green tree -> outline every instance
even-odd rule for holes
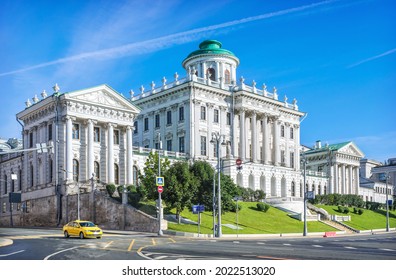
[[[233,181],[230,176],[222,174],[221,175],[221,199],[222,213],[226,212],[231,211],[235,208],[233,198],[236,196],[240,196],[241,194],[241,190]],[[216,190],[217,192],[217,188],[216,186]]]
[[[158,175],[158,153],[150,152],[149,156],[148,156],[143,169],[145,174],[139,174],[139,179],[141,184],[139,192],[144,199],[157,199],[158,195],[156,183],[156,178]],[[169,160],[167,158],[161,157],[161,176],[166,173],[169,168],[170,164]]]
[[[214,170],[212,166],[208,162],[204,161],[195,161],[190,168],[191,174],[197,179],[198,183],[197,195],[194,197],[193,202],[195,204],[199,204],[204,205],[206,210],[213,210],[213,184]]]
[[[192,200],[196,195],[199,183],[190,171],[189,163],[180,161],[172,164],[168,170],[164,173],[165,181],[165,186],[162,195],[165,202],[170,208],[175,208],[178,221],[180,224],[180,214],[185,208],[192,205]]]

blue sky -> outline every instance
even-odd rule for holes
[[[297,98],[300,111],[308,113],[301,126],[301,143],[311,147],[317,139],[328,144],[353,140],[367,157],[381,161],[396,156],[396,123],[394,115],[396,104],[396,18],[394,14],[396,2],[391,0],[312,1],[175,1],[171,0],[161,1],[39,1],[2,0],[0,6],[0,85],[1,111],[0,138],[19,137],[21,128],[14,115],[25,108],[24,102],[45,90],[51,94],[53,84],[58,83],[63,93],[106,83],[127,97],[131,88],[137,93],[141,85],[148,89],[152,80],[159,85],[163,76],[172,81],[175,71],[184,78],[185,72],[181,65],[182,60],[191,52],[197,49],[200,42],[206,39],[215,39],[223,42],[223,47],[233,52],[240,60],[237,75],[244,77],[247,84],[255,80],[258,86],[264,83],[270,88],[277,87],[281,101],[286,94],[289,99]]]

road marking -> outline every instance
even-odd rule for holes
[[[171,238],[167,238],[170,240],[174,243],[175,243],[177,242],[173,239]]]
[[[233,241],[233,243],[236,243],[237,244],[241,242],[237,241]]]
[[[158,260],[164,259],[168,257],[167,255],[163,255],[163,256],[156,257],[153,259]]]
[[[155,245],[156,245],[156,242],[154,238],[152,238],[152,244]]]
[[[390,251],[392,252],[396,250],[392,249],[383,248],[379,250]]]
[[[258,256],[256,257],[262,259],[277,260],[290,260],[287,258],[280,258],[269,256]]]
[[[131,251],[135,241],[135,239],[133,239],[130,244],[128,248],[128,251]]]
[[[312,245],[314,247],[318,247],[316,248],[324,247],[321,245]]]
[[[257,242],[258,245],[265,245],[265,243],[263,242]]]
[[[105,245],[104,248],[106,248],[111,245],[114,241],[111,241]]]
[[[344,246],[344,248],[349,249],[357,249],[354,247]]]
[[[77,246],[75,247],[74,247],[67,249],[62,250],[49,255],[43,259],[46,260],[47,260],[52,257],[60,253],[66,252],[67,251],[72,250],[83,247],[85,246]]]
[[[217,242],[217,240],[210,240],[210,242]]]
[[[5,257],[16,254],[20,253],[25,251],[26,250],[22,250],[18,251],[7,254],[0,255],[0,257]]]
[[[287,243],[282,244],[285,246],[291,246],[291,244]]]

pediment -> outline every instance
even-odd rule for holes
[[[67,99],[72,100],[78,101],[83,103],[87,103],[113,109],[132,111],[133,114],[137,114],[141,111],[139,109],[113,89],[106,85],[102,85],[100,86],[83,90],[81,90],[69,93]]]
[[[339,153],[346,154],[354,156],[363,158],[364,156],[363,152],[352,142],[351,142],[346,145],[338,150]]]

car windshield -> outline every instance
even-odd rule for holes
[[[80,226],[83,227],[95,227],[95,224],[91,222],[80,222]]]

